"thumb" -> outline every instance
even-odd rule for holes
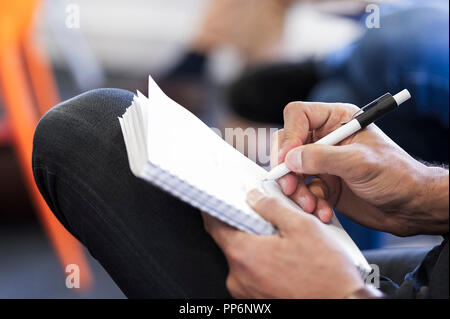
[[[307,144],[293,149],[287,154],[285,162],[287,167],[292,171],[298,174],[311,174],[315,175],[322,174],[326,174],[338,176],[344,179],[350,179],[364,164],[365,152],[359,145],[355,144],[340,146],[334,146],[314,144]]]
[[[290,229],[293,224],[296,218],[299,218],[300,214],[284,203],[279,199],[274,197],[270,197],[260,191],[256,189],[252,189],[247,195],[247,202],[259,215],[272,224],[282,232]]]

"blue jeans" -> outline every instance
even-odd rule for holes
[[[321,71],[326,80],[318,84],[311,93],[309,99],[313,101],[350,102],[361,106],[387,92],[395,93],[405,88],[411,92],[412,98],[408,104],[400,108],[399,112],[404,116],[412,113],[421,116],[428,116],[437,119],[444,126],[448,128],[449,120],[449,9],[447,1],[416,1],[411,4],[403,2],[394,7],[381,6],[381,13],[380,28],[367,29],[365,35],[355,43],[338,50],[329,56],[321,65]]]

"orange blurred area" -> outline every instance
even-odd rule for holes
[[[5,119],[3,119],[0,133],[4,144],[10,144],[13,149],[31,201],[45,231],[52,244],[61,264],[61,272],[65,271],[67,265],[76,264],[80,267],[81,276],[81,287],[86,290],[90,289],[92,277],[80,243],[68,233],[51,212],[35,185],[31,165],[32,144],[34,131],[39,119],[47,110],[58,102],[58,94],[51,67],[44,53],[40,50],[39,45],[33,36],[34,17],[38,15],[40,1],[28,0],[25,1],[0,1],[0,91],[5,112]]]

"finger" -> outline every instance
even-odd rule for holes
[[[290,196],[292,200],[298,204],[304,211],[308,213],[312,213],[316,208],[317,200],[316,196],[310,191],[308,187],[305,183],[303,179],[304,178],[299,178],[298,184],[296,189],[294,193]]]
[[[279,153],[280,161],[284,160],[287,151],[296,146],[305,144],[312,126],[308,117],[308,113],[312,113],[311,108],[311,104],[300,102],[292,102],[286,106],[283,113],[284,121],[284,134]],[[324,118],[323,121],[329,116],[329,110],[327,109],[323,111],[318,110],[318,113]]]
[[[335,207],[337,204],[340,196],[341,190],[341,179],[337,176],[325,174],[320,174],[315,182],[319,184],[325,194],[324,198],[328,203],[331,207]],[[314,194],[314,191],[311,192]],[[314,195],[317,196],[319,195]]]
[[[280,233],[283,233],[287,231],[291,228],[292,224],[300,215],[294,210],[283,203],[282,204],[281,200],[273,197],[269,197],[264,194],[260,191],[256,189],[250,191],[247,195],[247,202],[259,215],[279,229]]]
[[[330,193],[329,188],[325,182],[319,178],[314,178],[308,186],[310,191],[315,195],[317,199],[317,203],[316,207],[314,211],[314,215],[318,217],[322,222],[327,223],[332,219],[333,213],[332,209],[328,202],[328,197],[329,199]]]
[[[234,245],[237,245],[245,241],[249,240],[250,235],[226,224],[218,219],[206,213],[202,212],[202,215],[206,231],[212,236],[214,240],[221,249],[225,252]]]
[[[271,169],[279,164],[278,151],[279,153],[279,144],[283,137],[283,129],[277,131],[272,134],[271,143],[271,154],[270,159]],[[294,193],[297,187],[297,178],[295,174],[288,174],[277,180],[277,181],[281,188],[284,194],[288,196]]]
[[[356,106],[348,104],[330,103],[293,102],[284,107],[284,128],[283,139],[280,146],[279,159],[283,161],[288,151],[297,146],[303,145],[309,142],[309,132],[315,130],[319,130],[317,137],[322,137],[341,125],[341,122],[349,119],[354,112],[359,109]]]
[[[315,197],[327,200],[329,191],[327,185],[318,177],[316,177],[312,179],[308,185],[308,187],[310,191]]]
[[[329,205],[327,201],[321,198],[319,198],[318,197],[316,211],[315,209],[314,215],[320,219],[323,223],[327,223],[331,221],[333,215],[333,211]]]
[[[285,195],[289,196],[291,195],[296,191],[298,183],[298,177],[295,173],[290,173],[278,179],[277,181]]]
[[[368,152],[367,148],[359,144],[352,144],[340,146],[334,146],[313,144],[309,144],[294,148],[287,154],[285,163],[290,170],[298,174],[326,174],[339,176],[345,179],[350,178],[357,172],[360,173],[360,169],[365,167],[364,162],[366,161]],[[358,171],[355,170],[355,167],[359,167]]]
[[[272,168],[278,165],[279,163],[278,156],[281,140],[282,142],[283,136],[283,129],[280,129],[272,134],[271,138],[270,151],[270,167]]]

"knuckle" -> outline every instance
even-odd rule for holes
[[[313,164],[314,163],[320,160],[323,160],[323,157],[321,156],[323,152],[322,145],[310,144],[308,144],[303,146],[302,156],[302,160],[306,159],[307,160],[311,160]]]
[[[341,121],[349,121],[354,113],[360,110],[360,108],[353,104],[347,103],[342,103],[340,108],[339,109],[339,114]]]
[[[303,234],[308,234],[315,229],[315,225],[318,220],[316,217],[310,214],[301,214],[301,217],[296,219],[297,220],[293,221],[291,227],[297,231],[297,232],[301,232]]]
[[[234,246],[231,246],[224,250],[227,256],[230,263],[234,265],[239,265],[243,264],[243,257],[242,249],[238,248]]]
[[[369,165],[365,164],[361,164],[359,165],[353,169],[356,177],[361,178],[366,176],[370,173],[370,169]]]
[[[298,102],[289,102],[285,107],[283,111],[283,115],[285,119],[288,118],[300,110],[302,106],[302,104]]]
[[[263,209],[267,211],[272,211],[278,208],[279,204],[278,200],[274,197],[264,197],[260,199],[257,204],[257,208],[262,210]]]
[[[239,287],[236,280],[234,278],[231,274],[227,276],[226,283],[226,287],[227,289],[233,297],[240,295]]]
[[[342,110],[348,114],[352,114],[360,109],[359,107],[353,104],[349,103],[342,103]]]
[[[288,226],[290,230],[297,232],[298,231],[302,230],[304,227],[305,221],[304,214],[298,214],[300,215],[298,218],[292,219]]]
[[[359,177],[364,177],[370,175],[370,173],[374,171],[374,167],[379,164],[376,159],[375,155],[368,147],[362,146],[357,146],[355,153],[355,163],[358,163],[358,165],[354,165],[353,170],[354,174]]]
[[[241,243],[238,247],[234,247],[228,252],[226,254],[230,267],[235,270],[245,273],[253,272],[255,269],[255,265],[259,264],[261,260],[261,256],[265,253],[267,247],[263,246],[257,241],[255,242],[245,242]]]
[[[327,159],[327,155],[322,146],[313,144],[308,144],[303,146],[303,150],[301,153],[301,159],[302,165],[305,169],[309,169],[315,171],[319,170],[322,168],[326,167]]]
[[[283,114],[286,118],[291,112],[292,114],[292,109],[296,107],[296,106],[295,102],[291,102],[289,103],[285,106],[283,112]]]

